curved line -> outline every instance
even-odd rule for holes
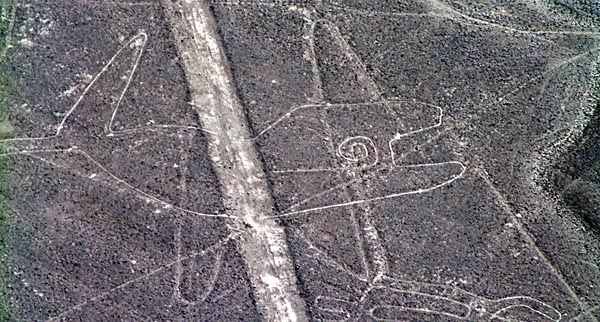
[[[220,214],[207,214],[194,211],[177,206],[164,201],[150,194],[143,191],[120,178],[115,175],[84,151],[74,148],[65,150],[68,152],[79,153],[81,154],[107,174],[114,180],[126,186],[140,194],[158,203],[160,203],[167,208],[171,208],[192,214],[207,217],[217,217],[235,219],[240,219],[237,217],[228,215]]]
[[[422,105],[435,108],[439,111],[438,121],[433,125],[420,129],[409,132],[396,134],[396,138],[400,138],[412,134],[438,127],[442,125],[443,113],[443,108],[437,105],[416,100],[396,99],[394,98],[390,99],[382,98],[384,99],[374,102],[352,103],[339,103],[333,104],[329,103],[309,104],[298,106],[293,108],[278,118],[256,135],[252,140],[256,140],[265,133],[286,119],[290,117],[299,110],[309,108],[356,107],[368,104],[377,104],[384,105],[386,104],[401,103]]]
[[[227,218],[239,220],[239,217],[222,214],[210,214],[202,213],[183,208],[169,203],[158,198],[137,188],[131,184],[118,177],[111,172],[87,153],[86,152],[75,147],[64,149],[45,149],[25,151],[4,153],[5,154],[0,154],[0,157],[4,157],[22,155],[32,155],[40,153],[73,153],[82,155],[96,166],[103,172],[107,174],[110,178],[119,183],[134,191],[138,194],[143,196],[157,203],[161,204],[168,209],[170,208],[182,211],[191,214],[206,217],[212,217]],[[82,176],[88,178],[88,176]]]
[[[100,77],[113,63],[123,50],[134,41],[141,36],[144,39],[136,60],[136,64],[130,74],[128,82],[119,99],[119,104],[122,99],[124,92],[126,91],[137,68],[137,64],[143,52],[144,47],[148,37],[146,33],[142,31],[132,38],[118,49],[118,50],[96,75],[92,81],[87,85],[83,92],[71,108],[67,112],[66,114],[58,125],[55,133],[47,136],[15,138],[0,140],[0,143],[4,142],[32,140],[40,140],[58,137],[64,125],[68,118],[78,106],[85,96]]]
[[[289,212],[267,217],[268,218],[278,218],[287,217],[293,215],[329,209],[355,205],[375,201],[395,198],[403,196],[419,194],[431,191],[448,185],[462,177],[466,171],[466,167],[462,162],[455,161],[425,164],[400,166],[399,168],[414,168],[452,164],[460,165],[462,169],[460,173],[451,179],[431,187],[424,189],[420,189],[378,197],[363,199],[344,203],[340,203],[321,207],[317,207],[308,209]]]
[[[361,180],[362,179],[356,178],[344,183],[338,184],[330,188],[323,190],[318,193],[314,195],[304,199],[286,208],[283,212],[288,212],[293,209],[298,207],[310,201],[327,193],[334,191],[343,187]],[[371,173],[362,178],[369,178],[375,175],[376,171],[384,170],[388,166],[381,166],[377,168]],[[437,133],[433,138],[428,139],[426,143],[418,145],[418,148],[422,147],[430,143],[433,139],[437,139],[441,133]]]
[[[473,26],[478,24],[474,24],[477,23],[513,32],[528,34],[559,34],[582,35],[600,35],[600,32],[573,31],[561,31],[541,30],[537,31],[533,30],[525,30],[511,27],[480,19],[470,16],[453,7],[447,3],[437,0],[432,1],[439,6],[442,10],[446,10],[451,13],[466,20],[474,22]],[[447,17],[453,20],[452,17]]]
[[[550,311],[552,311],[558,315],[558,318],[554,318],[549,316],[543,312],[537,310],[530,306],[526,304],[512,304],[495,312],[493,315],[494,316],[504,311],[513,307],[519,307],[517,306],[527,307],[533,311],[538,313],[549,319],[549,320],[558,321],[562,318],[562,313],[546,303],[534,298],[527,296],[511,296],[491,301],[490,302],[501,304],[502,302],[511,301],[527,301],[532,302],[543,307],[544,307]]]
[[[445,315],[449,315],[457,317],[464,318],[469,317],[472,311],[471,307],[467,304],[452,299],[447,297],[415,291],[406,290],[392,289],[391,291],[396,293],[409,294],[440,300],[450,303],[450,305],[462,307],[465,309],[466,313],[463,315],[457,315],[449,313],[442,311],[435,311],[441,313]],[[388,287],[375,287],[381,289],[385,289]],[[393,305],[382,305],[380,306],[386,306],[394,307]]]
[[[533,308],[528,305],[524,304],[513,304],[499,310],[493,313],[489,320],[491,320],[495,318],[503,318],[499,316],[498,315],[512,308],[522,307],[530,309],[530,310],[539,314],[552,321],[559,321],[562,316],[559,311],[559,317],[560,318],[556,319],[550,317],[544,313]]]
[[[65,317],[70,313],[80,309],[89,303],[104,298],[121,289],[139,281],[141,281],[149,277],[157,274],[173,266],[182,261],[200,256],[203,256],[217,247],[221,247],[230,241],[238,237],[242,233],[232,233],[222,240],[202,250],[192,252],[186,256],[167,263],[141,276],[129,280],[121,284],[99,294],[91,297],[77,304],[53,317],[47,319],[47,321],[56,321]]]
[[[181,286],[178,282],[177,293],[178,297],[184,304],[189,305],[195,305],[205,302],[214,290],[216,282],[219,277],[222,267],[222,259],[224,251],[224,245],[222,245],[217,254],[216,253],[217,257],[214,265],[212,269],[212,275],[209,281],[209,285],[202,296],[198,299],[193,301],[188,301],[182,296],[180,290]]]
[[[355,136],[351,137],[348,137],[338,144],[337,151],[339,156],[344,159],[350,162],[359,162],[363,160],[358,159],[354,159],[346,157],[342,151],[342,147],[349,142],[353,140],[359,139],[363,139],[369,142],[375,153],[375,160],[371,164],[363,166],[357,167],[348,167],[351,168],[369,168],[373,166],[378,163],[379,157],[378,150],[373,141],[369,137],[363,136]],[[365,148],[367,153],[366,158],[370,157],[369,156],[369,151]],[[354,143],[357,144],[363,144],[361,143]],[[354,147],[355,145],[350,146]]]
[[[141,36],[143,40],[140,49],[140,51],[137,56],[136,61],[134,68],[131,73],[125,87],[122,92],[120,96],[117,104],[120,104],[123,96],[126,91],[137,68],[137,65],[141,56],[148,37],[146,33],[142,31],[119,48],[119,49],[112,57],[109,61],[94,78],[88,85],[75,103],[67,113],[63,119],[58,126],[55,136],[59,136],[62,129],[65,123],[68,118],[74,111],[78,107],[80,103],[85,97],[88,91],[94,86],[97,81],[108,69],[112,65],[116,59],[121,53],[128,45],[134,44],[135,40]]]
[[[395,17],[417,17],[421,18],[425,17],[438,18],[449,20],[470,26],[477,27],[490,27],[499,29],[507,32],[513,32],[525,34],[539,35],[552,34],[575,35],[596,36],[600,36],[600,32],[577,30],[572,31],[568,30],[527,30],[515,28],[468,16],[454,8],[446,8],[450,13],[454,13],[454,15],[448,14],[442,14],[429,12],[425,13],[403,12],[389,12],[374,10],[364,10],[344,7],[339,5],[331,4],[327,4],[326,7],[363,15],[375,15]],[[444,4],[438,2],[439,5],[444,6]],[[470,23],[465,21],[471,21]]]
[[[112,126],[119,107],[127,91],[128,90],[139,65],[139,63],[144,52],[145,47],[148,39],[148,35],[144,32],[141,32],[128,43],[129,44],[133,45],[135,40],[133,40],[141,35],[143,39],[142,43],[139,47],[139,52],[135,60],[134,66],[129,76],[126,84],[120,95],[116,105],[115,106],[108,125],[108,133],[112,132]]]
[[[372,313],[378,308],[395,308],[399,310],[400,311],[417,312],[422,313],[430,313],[442,315],[451,317],[463,320],[464,318],[460,316],[445,312],[427,309],[411,308],[402,307],[390,305],[378,305],[380,306],[375,306],[368,311],[371,316],[375,319],[379,321],[397,321],[399,320],[391,319],[393,320],[378,317],[374,314]]]

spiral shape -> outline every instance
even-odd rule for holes
[[[348,137],[341,142],[338,146],[338,154],[343,160],[355,166],[365,167],[374,165],[378,159],[378,151],[373,142],[370,138],[363,136],[357,136],[353,137]]]

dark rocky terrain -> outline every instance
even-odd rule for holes
[[[600,128],[600,8],[596,1],[404,1],[302,0],[210,1],[210,7],[231,73],[231,83],[246,114],[251,140],[261,161],[274,204],[272,219],[284,227],[299,291],[311,320],[510,321],[597,321],[600,317]],[[244,257],[238,246],[247,226],[236,226],[210,155],[209,136],[191,100],[190,83],[165,9],[161,1],[25,1],[18,2],[3,70],[3,105],[0,136],[26,140],[5,140],[3,161],[9,165],[4,174],[6,271],[4,303],[14,320],[261,320],[261,312]]]

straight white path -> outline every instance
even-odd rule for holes
[[[253,286],[257,304],[266,321],[307,321],[305,306],[297,290],[295,273],[287,246],[283,228],[273,220],[273,201],[249,131],[245,115],[234,90],[225,56],[219,42],[215,24],[207,3],[203,0],[184,0],[178,1],[164,0],[163,3],[171,22],[191,92],[191,102],[199,114],[204,128],[209,133],[210,152],[225,195],[225,204],[231,215],[239,219],[230,223],[231,229],[243,231],[237,243],[248,268],[248,274]]]

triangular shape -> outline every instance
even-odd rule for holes
[[[134,75],[147,40],[147,34],[140,33],[122,45],[119,49],[95,76],[61,122],[57,130],[57,135],[97,136],[104,133],[108,133],[113,119]]]

